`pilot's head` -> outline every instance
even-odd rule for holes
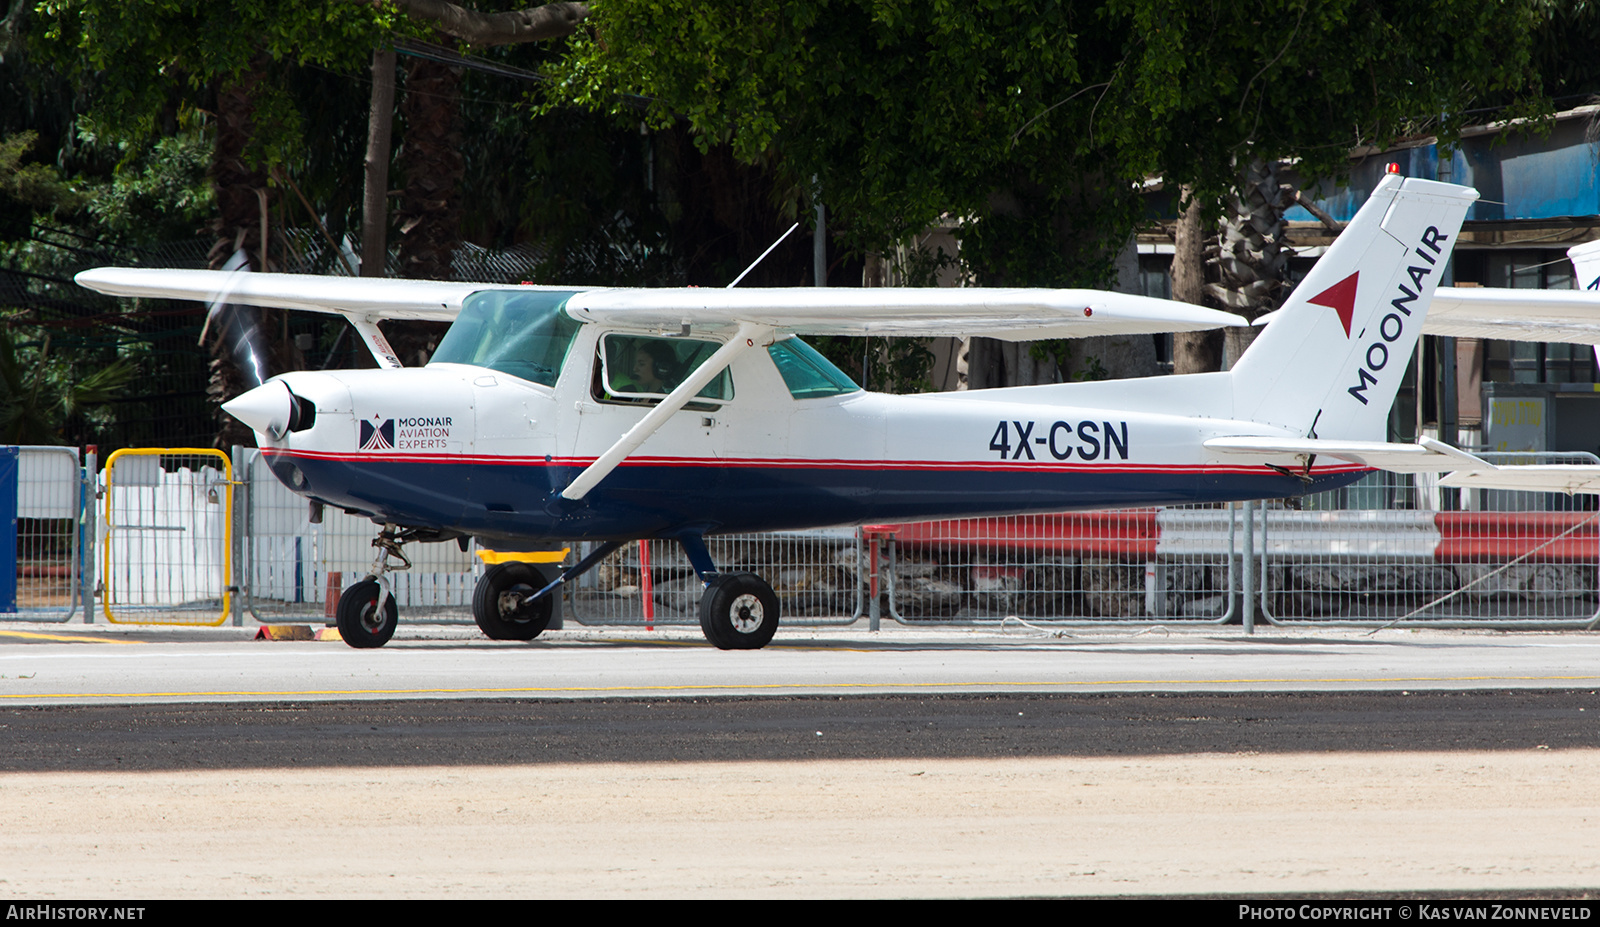
[[[648,390],[662,388],[669,373],[664,359],[657,357],[655,353],[661,349],[642,344],[636,350],[631,371],[633,379],[640,387]]]

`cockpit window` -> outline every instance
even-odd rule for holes
[[[573,291],[511,290],[489,290],[473,293],[463,300],[463,309],[440,343],[429,363],[453,363],[481,366],[547,386],[554,386],[580,325],[563,310]]]
[[[839,395],[859,391],[860,387],[816,350],[798,338],[791,337],[772,344],[768,351],[793,397],[798,400]]]

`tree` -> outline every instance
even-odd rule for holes
[[[857,250],[881,250],[947,212],[976,218],[963,227],[962,256],[978,282],[1055,286],[1104,284],[1113,256],[1141,216],[1135,185],[1151,174],[1188,187],[1212,218],[1245,164],[1294,156],[1309,176],[1338,176],[1350,149],[1426,130],[1451,139],[1484,94],[1523,94],[1528,87],[1533,0],[1270,0],[1255,4],[1192,3],[1187,0],[1111,0],[1101,3],[1003,0],[918,4],[889,0],[768,0],[712,5],[694,0],[609,0],[595,5],[589,28],[557,71],[551,100],[622,112],[622,94],[648,98],[654,125],[685,119],[703,150],[725,143],[742,161],[770,160],[792,184],[816,176],[840,237]]]

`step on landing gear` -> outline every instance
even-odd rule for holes
[[[712,645],[723,650],[761,649],[771,641],[778,627],[780,614],[777,596],[768,583],[756,575],[748,572],[722,574],[717,571],[700,535],[682,535],[678,540],[705,587],[699,610],[699,619],[703,634]]]
[[[381,647],[391,639],[397,626],[398,609],[385,575],[389,572],[409,569],[411,564],[400,548],[417,534],[411,529],[397,530],[395,525],[387,525],[371,543],[378,551],[371,570],[367,576],[344,591],[336,607],[335,618],[341,637],[349,646],[362,649]],[[399,565],[389,564],[390,557],[398,558]]]

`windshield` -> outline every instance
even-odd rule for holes
[[[774,343],[767,349],[794,399],[805,399],[832,396],[858,391],[860,387],[816,350],[798,338],[791,337]]]
[[[518,378],[553,387],[580,325],[562,310],[574,291],[490,290],[470,294],[463,302],[463,308],[432,356],[431,363],[455,363],[486,367]]]

